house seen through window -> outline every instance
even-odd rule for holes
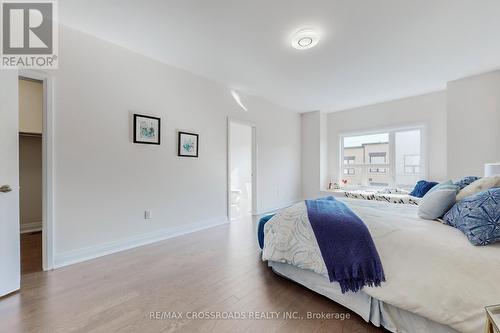
[[[343,136],[342,139],[341,159],[343,162],[340,178],[347,180],[347,185],[376,186],[401,185],[412,185],[421,178],[424,178],[422,160],[421,142],[422,140],[422,129],[412,129],[410,130],[399,130],[370,134],[351,136]]]

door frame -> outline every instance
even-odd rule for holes
[[[257,180],[258,172],[257,154],[258,150],[257,137],[257,129],[255,124],[251,122],[230,117],[228,117],[227,120],[227,216],[229,223],[231,220],[231,151],[231,123],[241,124],[242,125],[249,126],[251,129],[252,143],[251,142],[252,148],[252,178],[251,182],[252,186],[252,197],[251,214],[256,215],[258,211],[258,204],[257,200],[258,184]]]
[[[42,148],[42,256],[43,260],[42,265],[44,271],[53,269],[53,231],[54,217],[53,213],[54,209],[54,135],[53,88],[53,77],[48,73],[43,71],[22,69],[18,74],[19,79],[24,78],[43,82],[43,107]]]

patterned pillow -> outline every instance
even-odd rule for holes
[[[456,185],[460,188],[458,189],[461,190],[475,181],[479,179],[480,179],[480,177],[472,176],[467,176],[454,183]]]
[[[457,228],[463,232],[468,238],[471,243],[475,245],[487,245],[500,241],[500,188],[494,188],[466,198],[461,201],[456,203],[448,212],[444,217],[445,223]]]
[[[377,193],[384,194],[409,194],[409,191],[399,188],[394,188],[388,187],[377,191]]]
[[[500,187],[500,175],[496,176],[485,177],[477,180],[472,183],[461,190],[459,192],[457,195],[457,202],[467,197],[478,193],[483,192],[491,188],[495,188]]]

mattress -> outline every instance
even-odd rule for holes
[[[382,326],[391,332],[406,333],[425,333],[429,332],[438,333],[457,333],[459,332],[445,325],[433,321],[383,302],[372,297],[362,291],[355,293],[350,292],[343,295],[338,284],[330,283],[326,277],[315,273],[309,270],[304,270],[288,264],[270,261],[268,261],[268,265],[277,274],[302,285],[307,288],[320,294],[351,310],[363,318],[366,322],[370,322],[378,327]]]
[[[410,205],[397,205],[376,201],[341,198],[367,225],[383,264],[386,280],[381,287],[365,287],[362,291],[374,299],[383,302],[369,306],[379,306],[380,311],[395,312],[392,307],[403,310],[452,328],[458,332],[471,333],[482,332],[486,316],[483,307],[500,303],[500,243],[484,246],[473,246],[462,232],[457,229],[440,223],[419,218],[417,214],[418,207]],[[308,220],[305,204],[301,202],[277,213],[265,226],[265,244],[262,254],[262,260],[290,264],[302,270],[309,270],[327,280],[328,274],[313,232]],[[366,318],[366,308],[359,313]],[[336,298],[341,305],[344,300]],[[370,312],[369,321],[374,313]]]

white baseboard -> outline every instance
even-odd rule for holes
[[[78,249],[65,252],[54,255],[54,263],[53,268],[58,268],[97,258],[103,256],[122,251],[145,245],[175,237],[186,234],[206,229],[228,223],[227,217],[216,219],[168,228],[157,231],[130,237],[130,238]]]
[[[42,229],[42,223],[40,220],[39,222],[35,222],[23,223],[20,224],[20,232],[21,234],[34,232],[41,231]]]

